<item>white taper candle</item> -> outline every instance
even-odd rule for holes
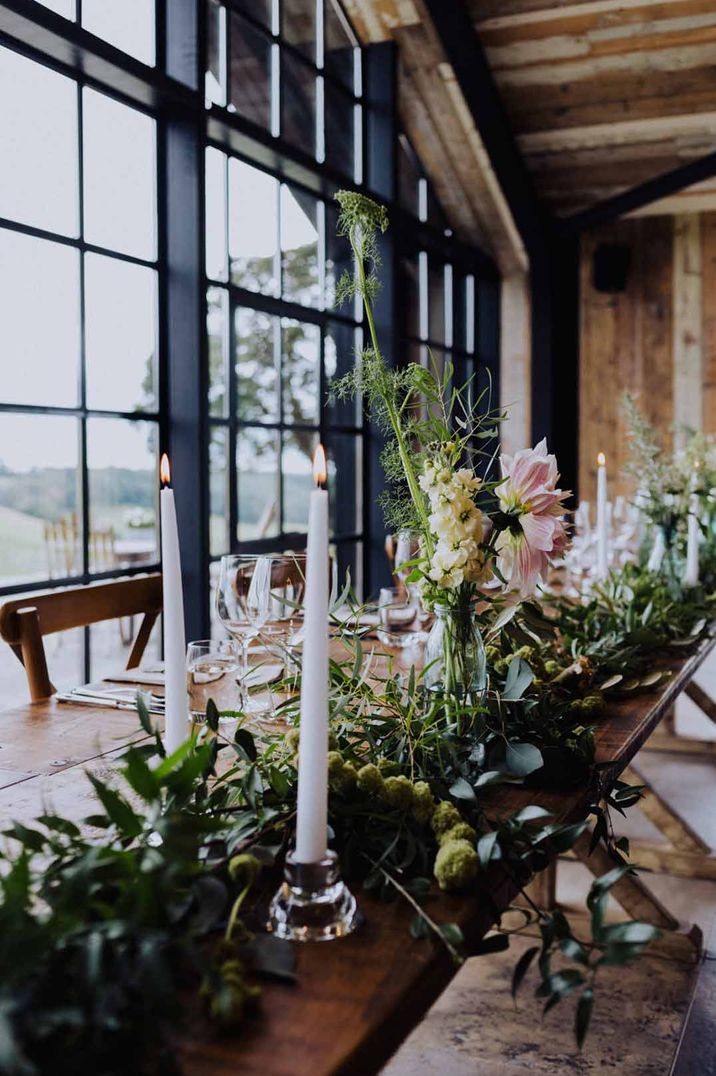
[[[188,707],[186,681],[186,646],[180,552],[174,493],[168,484],[170,480],[168,456],[162,455],[160,474],[163,485],[160,494],[164,656],[165,680],[165,748],[171,754],[186,740],[188,733]]]
[[[698,468],[696,466],[692,477],[688,521],[686,561],[683,582],[686,587],[696,586],[699,581],[699,520],[698,516],[699,506],[699,499],[697,490],[698,482]]]
[[[607,496],[607,481],[606,462],[604,453],[599,452],[597,459],[597,518],[596,522],[597,530],[597,576],[601,579],[607,578],[608,570],[608,519]]]
[[[301,863],[315,863],[324,859],[327,849],[327,792],[328,716],[328,611],[329,595],[328,492],[318,487],[310,494],[306,565],[306,587],[304,603],[304,637],[302,663],[298,781],[297,825],[295,859]],[[314,458],[314,478],[319,486],[327,479],[324,449],[319,445]]]

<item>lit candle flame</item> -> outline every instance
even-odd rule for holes
[[[327,472],[326,458],[323,446],[319,443],[314,454],[313,465],[313,477],[316,484],[320,486],[326,482]]]
[[[162,486],[168,486],[170,483],[170,468],[168,456],[165,452],[161,457],[160,466],[160,479]]]
[[[606,458],[604,452],[599,452],[597,458],[597,464],[601,467],[605,466],[606,462]]]

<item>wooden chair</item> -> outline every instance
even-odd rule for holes
[[[8,643],[25,668],[32,702],[50,697],[55,691],[49,676],[43,640],[44,636],[104,621],[144,614],[127,662],[127,669],[135,668],[140,662],[154,625],[162,609],[162,576],[157,574],[39,593],[7,602],[0,607],[0,638]]]

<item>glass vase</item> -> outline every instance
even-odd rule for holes
[[[653,542],[647,566],[652,571],[660,575],[664,581],[670,595],[675,598],[680,597],[683,587],[683,577],[685,565],[685,559],[677,525],[673,522],[655,526],[653,536]]]
[[[482,703],[487,689],[487,666],[485,649],[474,605],[454,606],[439,604],[434,607],[435,619],[426,642],[424,682],[427,688],[445,696],[446,700],[460,708],[476,707]]]

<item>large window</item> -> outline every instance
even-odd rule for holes
[[[419,161],[405,139],[398,140],[391,50],[360,47],[336,0],[27,0],[22,16],[0,0],[0,359],[0,597],[157,568],[158,451],[170,452],[181,535],[188,633],[200,639],[210,630],[210,577],[217,560],[226,551],[298,549],[304,544],[312,452],[319,438],[328,447],[332,537],[340,566],[367,595],[387,576],[381,511],[380,437],[366,420],[360,402],[331,402],[329,382],[351,368],[365,336],[361,311],[336,304],[337,279],[352,268],[347,241],[336,236],[335,190],[345,186],[364,190],[388,204],[392,227],[383,240],[383,289],[375,310],[389,361],[452,362],[460,378],[496,370],[497,276],[487,257],[453,238]],[[104,674],[120,662],[132,625],[110,625],[49,640],[50,674],[59,686]],[[0,655],[0,689],[7,695],[8,676],[22,694],[22,669],[6,649]]]
[[[235,113],[313,159],[313,187],[286,179],[281,163],[271,171],[213,145],[206,150],[206,249],[211,495],[210,554],[214,558],[231,549],[290,548],[305,542],[312,456],[319,438],[328,450],[333,536],[342,577],[347,569],[359,590],[363,579],[363,420],[360,405],[328,405],[329,380],[349,369],[361,344],[361,326],[353,311],[336,305],[336,283],[350,262],[348,242],[336,238],[336,215],[330,181],[324,185],[329,196],[315,194],[315,178],[330,170],[344,174],[348,183],[362,179],[361,53],[340,8],[329,0],[286,0],[282,3],[236,3],[233,8],[208,0],[209,48],[206,87],[207,106]]]
[[[0,144],[5,165],[0,176],[0,350],[3,374],[0,380],[0,587],[6,591],[89,579],[157,564],[156,488],[159,406],[158,363],[158,251],[156,181],[157,137],[154,117],[8,48],[0,46]],[[70,680],[100,670],[108,641],[104,629],[54,643]]]

